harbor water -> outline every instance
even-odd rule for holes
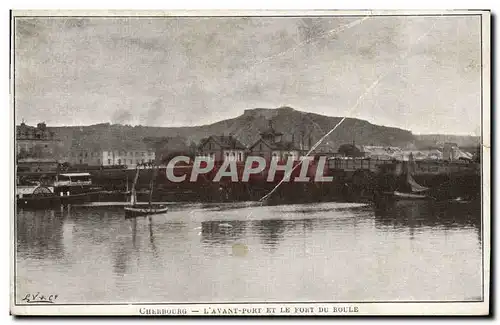
[[[268,206],[249,202],[217,204],[173,204],[167,214],[125,220],[123,206],[70,206],[49,210],[18,210],[16,224],[16,300],[19,304],[27,294],[57,295],[57,303],[65,304],[92,303],[110,303],[253,302],[329,301],[334,302],[399,301],[466,301],[482,299],[482,245],[480,207],[471,203],[442,203],[413,201],[390,203],[382,207],[356,203],[324,203]]]

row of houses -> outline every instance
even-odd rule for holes
[[[298,145],[291,141],[286,141],[283,136],[283,133],[276,131],[270,123],[268,128],[260,133],[260,137],[256,142],[249,146],[245,145],[235,137],[231,135],[212,135],[202,139],[199,143],[192,148],[185,146],[184,150],[174,150],[176,154],[183,154],[195,157],[204,157],[218,162],[229,161],[244,162],[247,156],[260,156],[267,160],[274,160],[285,161],[289,159],[297,160],[306,153],[307,147]],[[156,162],[157,160],[161,163],[170,152],[161,149],[163,143],[155,143],[155,141],[149,141],[151,145],[135,143],[133,146],[110,150],[101,150],[78,147],[72,148],[69,154],[65,157],[65,161],[73,165],[81,165],[108,166],[125,165],[130,168],[134,168],[138,165]]]
[[[286,141],[282,133],[275,130],[270,122],[268,128],[260,133],[260,138],[248,147],[231,135],[212,135],[202,139],[198,145],[193,144],[194,147],[185,146],[185,152],[176,152],[176,154],[185,154],[207,158],[217,162],[228,161],[244,162],[247,156],[260,156],[267,160],[287,161],[291,159],[296,160],[305,155],[311,145],[311,140],[309,146],[299,145],[292,141]],[[74,165],[103,166],[127,166],[132,169],[139,165],[150,164],[154,162],[162,163],[165,159],[166,152],[159,149],[158,143],[152,145],[155,141],[143,142],[117,148],[100,148],[98,143],[92,148],[78,145],[70,147],[69,151],[57,157],[58,162]],[[445,144],[443,149],[420,150],[406,151],[398,147],[390,146],[377,146],[357,145],[353,144],[342,144],[336,152],[322,152],[330,157],[343,158],[365,158],[381,160],[406,160],[411,152],[416,160],[454,160],[467,159],[472,160],[472,154],[463,151],[455,144]],[[56,139],[53,133],[48,131],[44,123],[39,123],[36,128],[27,126],[23,122],[17,130],[17,138],[18,160],[24,158],[33,160],[37,158],[50,159],[60,146],[60,140]],[[38,157],[36,148],[44,154]]]
[[[442,147],[423,150],[404,150],[398,147],[390,146],[373,146],[349,144],[344,144],[339,147],[338,152],[334,155],[338,157],[367,158],[381,160],[408,160],[410,155],[411,154],[415,160],[433,160],[456,161],[468,161],[476,159],[473,154],[462,149],[455,143],[444,143]]]
[[[261,138],[248,148],[231,136],[213,136],[203,139],[199,147],[198,155],[218,161],[230,160],[243,161],[247,155],[264,157],[267,160],[273,160],[286,161],[289,159],[297,160],[308,152],[309,147],[297,146],[294,142],[283,141],[283,134],[274,130],[270,124],[270,128],[260,134]],[[345,144],[341,145],[336,152],[321,152],[333,158],[345,159],[360,158],[376,160],[397,160],[401,161],[409,159],[411,154],[415,160],[425,160],[466,161],[474,160],[474,155],[459,148],[458,144],[452,143],[445,143],[442,148],[436,148],[424,150],[405,150],[401,148],[393,146],[381,146],[367,145]],[[315,149],[314,153],[318,153]]]
[[[283,134],[275,130],[271,123],[268,129],[260,133],[260,139],[248,147],[243,144],[237,139],[231,135],[227,136],[212,136],[202,139],[197,151],[197,156],[205,157],[217,161],[223,161],[227,160],[241,162],[245,160],[247,156],[260,156],[267,160],[283,160],[292,159],[296,160],[305,153],[305,149],[292,142],[283,140]]]
[[[283,134],[275,130],[271,123],[268,129],[260,133],[260,139],[250,146],[246,146],[235,137],[231,135],[212,135],[202,139],[198,145],[192,150],[186,146],[184,151],[178,150],[177,154],[182,154],[207,158],[217,162],[228,161],[244,162],[247,156],[260,156],[267,160],[283,160],[292,159],[296,160],[305,153],[306,148],[299,146],[292,142],[283,140]],[[137,143],[132,146],[115,149],[109,149],[103,150],[80,147],[72,147],[70,152],[62,159],[72,165],[109,166],[125,165],[130,168],[134,168],[138,165],[146,164],[164,160],[164,155],[169,153],[161,150],[161,144],[150,145]]]
[[[68,156],[64,160],[72,165],[108,166],[125,165],[134,167],[143,164],[155,162],[155,151],[150,148],[142,147],[142,148],[111,150],[91,150],[80,148],[76,149],[72,149]]]
[[[62,141],[56,137],[55,133],[49,130],[44,122],[38,123],[36,127],[27,125],[23,121],[16,129],[16,153],[17,163],[20,171],[42,172],[51,170],[57,167],[58,163],[68,163],[72,165],[105,166],[127,165],[134,167],[141,164],[151,163],[155,161],[155,151],[145,144],[140,144],[136,145],[132,148],[128,147],[118,148],[101,148],[99,144],[88,146],[78,144],[65,149]]]

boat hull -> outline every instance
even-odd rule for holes
[[[385,196],[395,200],[425,200],[430,199],[430,197],[426,195],[420,194],[410,193],[406,193],[395,191],[393,192],[385,192],[384,194]]]
[[[145,207],[133,206],[129,206],[131,207],[126,207],[124,208],[125,212],[125,217],[127,218],[131,218],[135,217],[152,215],[165,213],[168,211],[168,207],[162,206]]]
[[[17,197],[17,207],[36,208],[46,208],[70,204],[77,204],[89,202],[96,201],[99,196],[99,192],[92,192],[90,193],[82,193],[73,195],[65,196],[50,195],[44,196]]]

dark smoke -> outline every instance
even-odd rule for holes
[[[126,124],[131,122],[133,116],[129,110],[122,109],[118,109],[113,113],[111,121],[114,124]]]
[[[166,111],[166,107],[165,107],[163,102],[161,98],[157,98],[151,105],[148,109],[141,117],[141,124],[149,126],[156,125],[157,125],[159,120],[161,120],[161,119]]]

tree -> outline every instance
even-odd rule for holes
[[[363,154],[359,148],[352,144],[344,144],[340,146],[338,150],[339,153],[344,155],[347,157],[361,157],[364,155]]]

